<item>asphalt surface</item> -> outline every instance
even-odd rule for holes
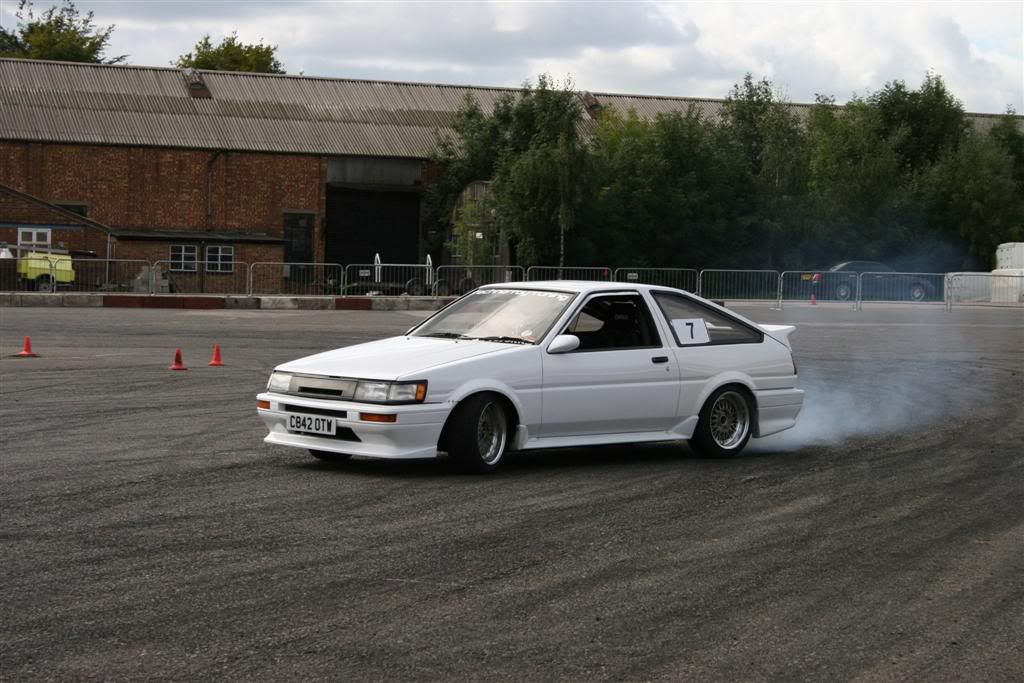
[[[4,679],[155,679],[794,680],[1022,680],[1024,662],[1024,310],[868,306],[860,313],[829,306],[739,308],[761,322],[797,321],[794,345],[808,405],[797,430],[753,443],[749,453],[730,461],[703,461],[682,445],[552,451],[514,457],[494,476],[461,476],[434,462],[381,462],[357,458],[341,465],[323,465],[300,451],[268,446],[253,403],[273,365],[309,353],[403,331],[421,314],[332,311],[191,311],[0,308],[0,458],[0,676]],[[41,358],[12,360],[27,333]],[[168,372],[175,347],[182,347],[189,372]],[[206,367],[214,342],[222,344],[226,368]]]

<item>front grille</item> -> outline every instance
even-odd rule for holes
[[[288,393],[333,400],[353,399],[357,382],[353,380],[325,377],[317,377],[298,375],[294,375],[290,382]]]
[[[336,410],[317,408],[288,404],[283,404],[282,409],[286,412],[321,415],[323,416],[339,418],[347,418],[347,411]]]

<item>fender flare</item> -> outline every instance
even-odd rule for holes
[[[515,391],[505,383],[493,379],[479,378],[467,381],[449,393],[446,403],[450,404],[452,408],[469,396],[476,393],[489,392],[500,394],[504,398],[508,400],[516,412],[517,418],[521,418],[524,413],[523,407]]]
[[[698,399],[698,414],[703,408],[710,395],[724,386],[735,384],[741,385],[749,391],[752,401],[752,407],[753,413],[751,423],[751,434],[756,437],[759,433],[759,414],[755,384],[749,376],[736,371],[726,371],[713,376],[706,381]]]

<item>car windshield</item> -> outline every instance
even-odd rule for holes
[[[461,339],[480,339],[499,342],[535,344],[544,336],[575,296],[571,293],[545,290],[484,288],[474,291],[440,312],[414,331],[413,336]]]

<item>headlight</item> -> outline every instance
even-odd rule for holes
[[[388,400],[394,402],[421,402],[425,399],[427,386],[427,382],[423,381],[419,382],[399,383],[392,384],[389,393]]]
[[[285,393],[289,391],[292,375],[289,373],[277,372],[273,372],[268,380],[267,389],[268,391]]]
[[[353,399],[357,401],[363,401],[379,403],[414,403],[421,402],[425,399],[427,387],[427,381],[394,383],[386,382],[375,382],[359,381]]]
[[[389,383],[385,382],[359,382],[355,391],[354,400],[359,401],[384,402],[388,400],[388,395]]]

